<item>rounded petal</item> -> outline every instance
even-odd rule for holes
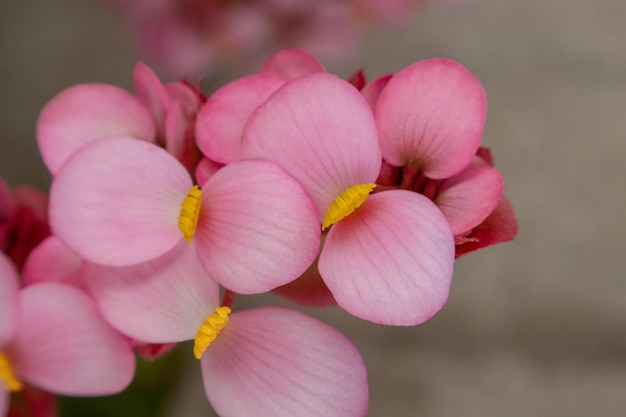
[[[211,277],[231,291],[247,294],[265,292],[290,282],[303,273],[315,258],[319,249],[321,230],[311,201],[299,184],[275,164],[263,161],[248,161],[227,165],[212,176],[203,188],[202,204],[195,239],[200,259]]]
[[[23,277],[25,285],[31,285],[40,282],[56,282],[63,283],[77,287],[82,288],[82,283],[81,272],[83,261],[81,257],[55,236],[51,236],[42,242],[32,251],[27,259],[23,269]]]
[[[210,279],[200,263],[194,247],[182,241],[177,247],[157,259],[138,265],[118,268],[89,264],[84,268],[84,282],[99,306],[104,317],[117,329],[128,336],[143,342],[158,343],[178,342],[194,338],[200,326],[219,304],[219,288],[216,282]]]
[[[449,177],[459,172],[467,166],[479,147],[486,117],[487,104],[484,90],[479,80],[465,68],[456,62],[444,59],[432,59],[415,63],[396,74],[388,83],[380,95],[375,111],[376,119],[379,129],[382,152],[384,159],[393,165],[402,166],[408,163],[416,163],[429,178],[440,179]]]
[[[55,234],[80,255],[91,262],[114,266],[126,266],[156,258],[174,247],[184,237],[178,228],[178,219],[182,203],[192,185],[191,179],[183,166],[164,150],[152,144],[130,138],[117,137],[101,139],[83,148],[74,155],[59,172],[52,185],[50,195],[50,223]]]
[[[0,348],[13,337],[17,328],[19,311],[19,298],[18,294],[19,290],[18,272],[15,266],[7,256],[0,252]]]
[[[133,75],[134,87],[137,98],[149,111],[152,116],[155,123],[158,139],[163,140],[165,136],[165,120],[166,114],[170,105],[169,95],[164,86],[150,67],[140,61],[135,67]]]
[[[92,301],[84,293],[73,287],[55,283],[42,283],[27,287],[21,291],[21,313],[19,331],[6,350],[19,378],[25,382],[55,393],[64,395],[87,396],[108,395],[122,391],[130,382],[134,374],[135,360],[128,340],[109,326],[101,317]]]
[[[271,56],[264,64],[259,73],[262,75],[278,76],[287,79],[292,79],[301,76],[321,72],[327,72],[324,67],[315,57],[304,50],[296,48],[288,48],[280,51]]]
[[[305,416],[345,417],[360,417],[366,414],[368,403],[368,391],[366,369],[356,347],[343,335],[326,324],[297,311],[278,307],[262,307],[232,314],[229,322],[220,335],[204,354],[201,362],[206,394],[218,414],[224,416],[251,417],[263,416],[282,417]]]
[[[243,129],[248,118],[257,107],[267,100],[270,95],[286,82],[284,77],[257,75],[252,75],[232,82],[223,87],[210,96],[200,110],[196,122],[196,138],[198,146],[205,156],[218,162],[225,163],[237,162],[240,158],[240,146]]]
[[[42,158],[50,171],[55,174],[60,167],[75,151],[91,141],[107,136],[127,136],[152,142],[155,137],[155,127],[151,116],[141,102],[124,90],[111,85],[101,84],[82,84],[64,90],[49,102],[41,112],[37,125],[37,139]]]
[[[455,236],[465,234],[482,222],[496,207],[502,196],[504,182],[499,172],[494,168],[486,166],[474,166],[466,169],[460,173],[444,181],[435,200],[437,205],[446,217]]]
[[[446,220],[438,208],[427,197],[405,190],[392,190],[371,195],[356,212],[333,225],[328,234],[319,261],[320,273],[339,305],[354,316],[380,324],[409,326],[424,322],[434,315],[443,305],[447,299],[453,271],[454,255],[454,239]]]
[[[274,94],[251,116],[245,129],[242,145],[242,159],[265,159],[276,163],[301,183],[312,198],[321,221],[334,199],[348,188],[355,185],[374,182],[380,169],[381,159],[375,123],[370,107],[358,91],[350,84],[332,75],[319,73],[298,78],[287,83]]]
[[[372,109],[375,109],[380,95],[390,80],[393,76],[393,74],[386,74],[375,79],[366,84],[361,91],[361,92],[367,101],[370,105]]]

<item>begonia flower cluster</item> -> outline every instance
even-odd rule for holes
[[[396,25],[407,21],[413,10],[424,1],[395,0],[159,0],[107,0],[108,5],[123,18],[132,33],[137,48],[143,56],[173,74],[191,76],[202,74],[224,64],[246,65],[266,52],[289,46],[301,47],[327,58],[339,58],[356,55],[364,29],[376,23]]]
[[[41,156],[53,177],[49,200],[33,192],[0,187],[0,231],[12,229],[20,204],[30,208],[30,232],[17,233],[0,260],[0,417],[8,410],[9,393],[32,387],[55,394],[79,396],[105,395],[123,391],[134,375],[135,352],[153,359],[167,352],[180,342],[193,340],[193,354],[200,362],[206,395],[219,416],[258,416],[364,416],[369,405],[366,369],[358,350],[343,334],[322,322],[291,308],[271,306],[239,310],[233,305],[237,294],[275,293],[304,306],[336,305],[354,316],[377,324],[411,326],[426,322],[442,308],[449,294],[455,258],[476,249],[513,239],[517,228],[512,206],[503,196],[503,180],[488,149],[480,147],[486,115],[486,93],[477,78],[459,63],[444,59],[426,60],[368,82],[360,70],[348,82],[328,73],[319,61],[301,49],[286,49],[269,58],[258,73],[233,81],[207,97],[190,82],[162,83],[147,65],[137,64],[134,74],[135,95],[107,84],[80,84],[59,93],[42,110],[36,131]]]

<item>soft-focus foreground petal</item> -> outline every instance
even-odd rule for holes
[[[7,346],[6,353],[10,359],[19,378],[25,382],[58,394],[78,396],[92,396],[113,394],[121,391],[129,384],[134,374],[135,360],[128,340],[108,325],[99,314],[93,302],[80,290],[63,284],[51,283],[42,283],[27,287],[21,291],[21,311],[19,330],[11,343]]]
[[[259,73],[263,75],[279,76],[289,80],[301,76],[311,74],[318,72],[326,72],[324,66],[312,55],[302,49],[294,48],[288,48],[280,51],[271,56],[264,64]]]
[[[319,261],[320,273],[339,305],[353,315],[379,324],[396,325],[416,325],[429,319],[441,308],[447,299],[453,270],[454,254],[454,239],[446,220],[441,212],[428,198],[413,192],[402,190],[392,190],[371,195],[356,212],[332,226],[328,234]]]
[[[177,342],[194,338],[200,325],[219,304],[219,289],[217,283],[210,279],[200,263],[194,247],[182,241],[177,247],[159,258],[137,265],[118,268],[87,264],[84,269],[84,282],[99,306],[103,315],[116,329],[133,338],[144,342],[159,343]]]
[[[83,263],[82,258],[55,236],[50,236],[36,247],[31,253],[27,259],[23,269],[23,278],[25,285],[31,285],[40,282],[55,282],[68,284],[79,288],[83,287],[81,275],[81,270]]]
[[[513,240],[517,234],[518,227],[514,210],[512,204],[503,196],[498,205],[492,213],[466,237],[460,240],[464,243],[457,244],[456,249],[456,257],[457,257],[484,247]]]
[[[210,96],[200,110],[196,121],[196,137],[197,143],[204,155],[211,159],[225,164],[240,160],[240,145],[244,126],[249,117],[256,108],[268,99],[270,95],[286,82],[285,78],[277,76],[253,75],[232,82],[223,87]]]
[[[52,185],[50,195],[50,222],[55,234],[80,255],[91,262],[115,266],[131,265],[158,257],[174,247],[184,237],[177,226],[182,203],[192,185],[191,179],[183,166],[164,150],[152,144],[131,138],[115,137],[102,139],[80,149],[60,170]]]
[[[242,146],[242,159],[265,159],[275,162],[301,183],[312,198],[321,221],[334,199],[348,188],[358,184],[372,183],[376,178],[380,169],[381,157],[374,120],[370,107],[358,91],[350,84],[332,75],[319,73],[294,79],[283,86],[252,114],[246,126]]]
[[[37,125],[37,140],[42,157],[49,170],[54,174],[72,153],[89,142],[107,136],[126,136],[151,141],[155,140],[155,127],[151,115],[138,100],[126,91],[112,85],[100,84],[81,84],[64,90],[49,102],[41,112]]]
[[[446,217],[455,236],[465,234],[482,222],[496,207],[502,196],[504,182],[499,172],[494,168],[486,166],[475,166],[466,169],[460,173],[444,181],[435,200],[437,205]]]
[[[393,76],[379,97],[375,113],[380,135],[381,148],[384,159],[393,165],[402,166],[408,163],[416,164],[428,178],[440,179],[452,176],[466,167],[475,154],[480,142],[485,122],[487,106],[485,92],[479,80],[465,68],[456,62],[444,59],[432,59],[415,63]]]
[[[368,391],[366,369],[356,348],[344,335],[326,324],[297,311],[278,307],[262,307],[232,314],[229,322],[220,335],[205,353],[202,359],[202,368],[206,394],[218,414],[224,417],[256,417],[261,416],[284,417],[311,417],[315,416],[334,417],[360,417],[366,414],[368,403]]]
[[[19,299],[18,294],[19,288],[18,273],[16,268],[7,256],[0,252],[0,347],[2,347],[6,342],[12,338],[17,328],[19,309]]]
[[[200,259],[211,277],[225,287],[239,293],[247,294],[265,292],[290,282],[303,273],[314,260],[319,249],[321,231],[313,205],[303,188],[277,165],[264,161],[246,161],[228,165],[215,173],[203,187],[202,204],[195,239]]]

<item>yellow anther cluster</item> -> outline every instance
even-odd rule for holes
[[[333,224],[341,220],[355,211],[359,207],[360,207],[372,191],[376,186],[376,184],[371,183],[369,184],[360,184],[349,188],[342,192],[333,202],[325,215],[322,225],[322,230],[325,230]]]
[[[0,383],[3,383],[7,389],[11,392],[15,392],[19,391],[23,389],[23,385],[21,381],[16,376],[6,355],[0,352]]]
[[[216,309],[204,322],[200,327],[194,341],[194,355],[196,359],[200,359],[207,348],[218,336],[223,328],[225,327],[229,320],[230,308],[225,306],[221,306]]]
[[[188,193],[183,202],[181,208],[178,223],[179,228],[183,234],[187,243],[190,243],[195,233],[200,211],[202,192],[198,186],[194,185]]]

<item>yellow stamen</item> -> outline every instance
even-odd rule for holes
[[[218,336],[223,328],[225,327],[229,320],[230,308],[225,306],[221,306],[216,309],[205,321],[200,327],[194,341],[194,355],[196,359],[200,359],[207,348]]]
[[[188,193],[183,202],[181,207],[178,224],[179,228],[183,234],[187,243],[190,243],[195,233],[199,215],[201,204],[201,200],[202,192],[198,186],[194,185]]]
[[[324,218],[322,226],[322,230],[325,230],[333,224],[341,220],[355,211],[359,207],[360,207],[372,191],[376,186],[376,184],[371,183],[369,184],[359,184],[349,188],[344,191],[333,201]]]
[[[3,383],[10,392],[16,392],[22,390],[24,387],[22,383],[16,376],[6,355],[0,352],[0,383]]]

